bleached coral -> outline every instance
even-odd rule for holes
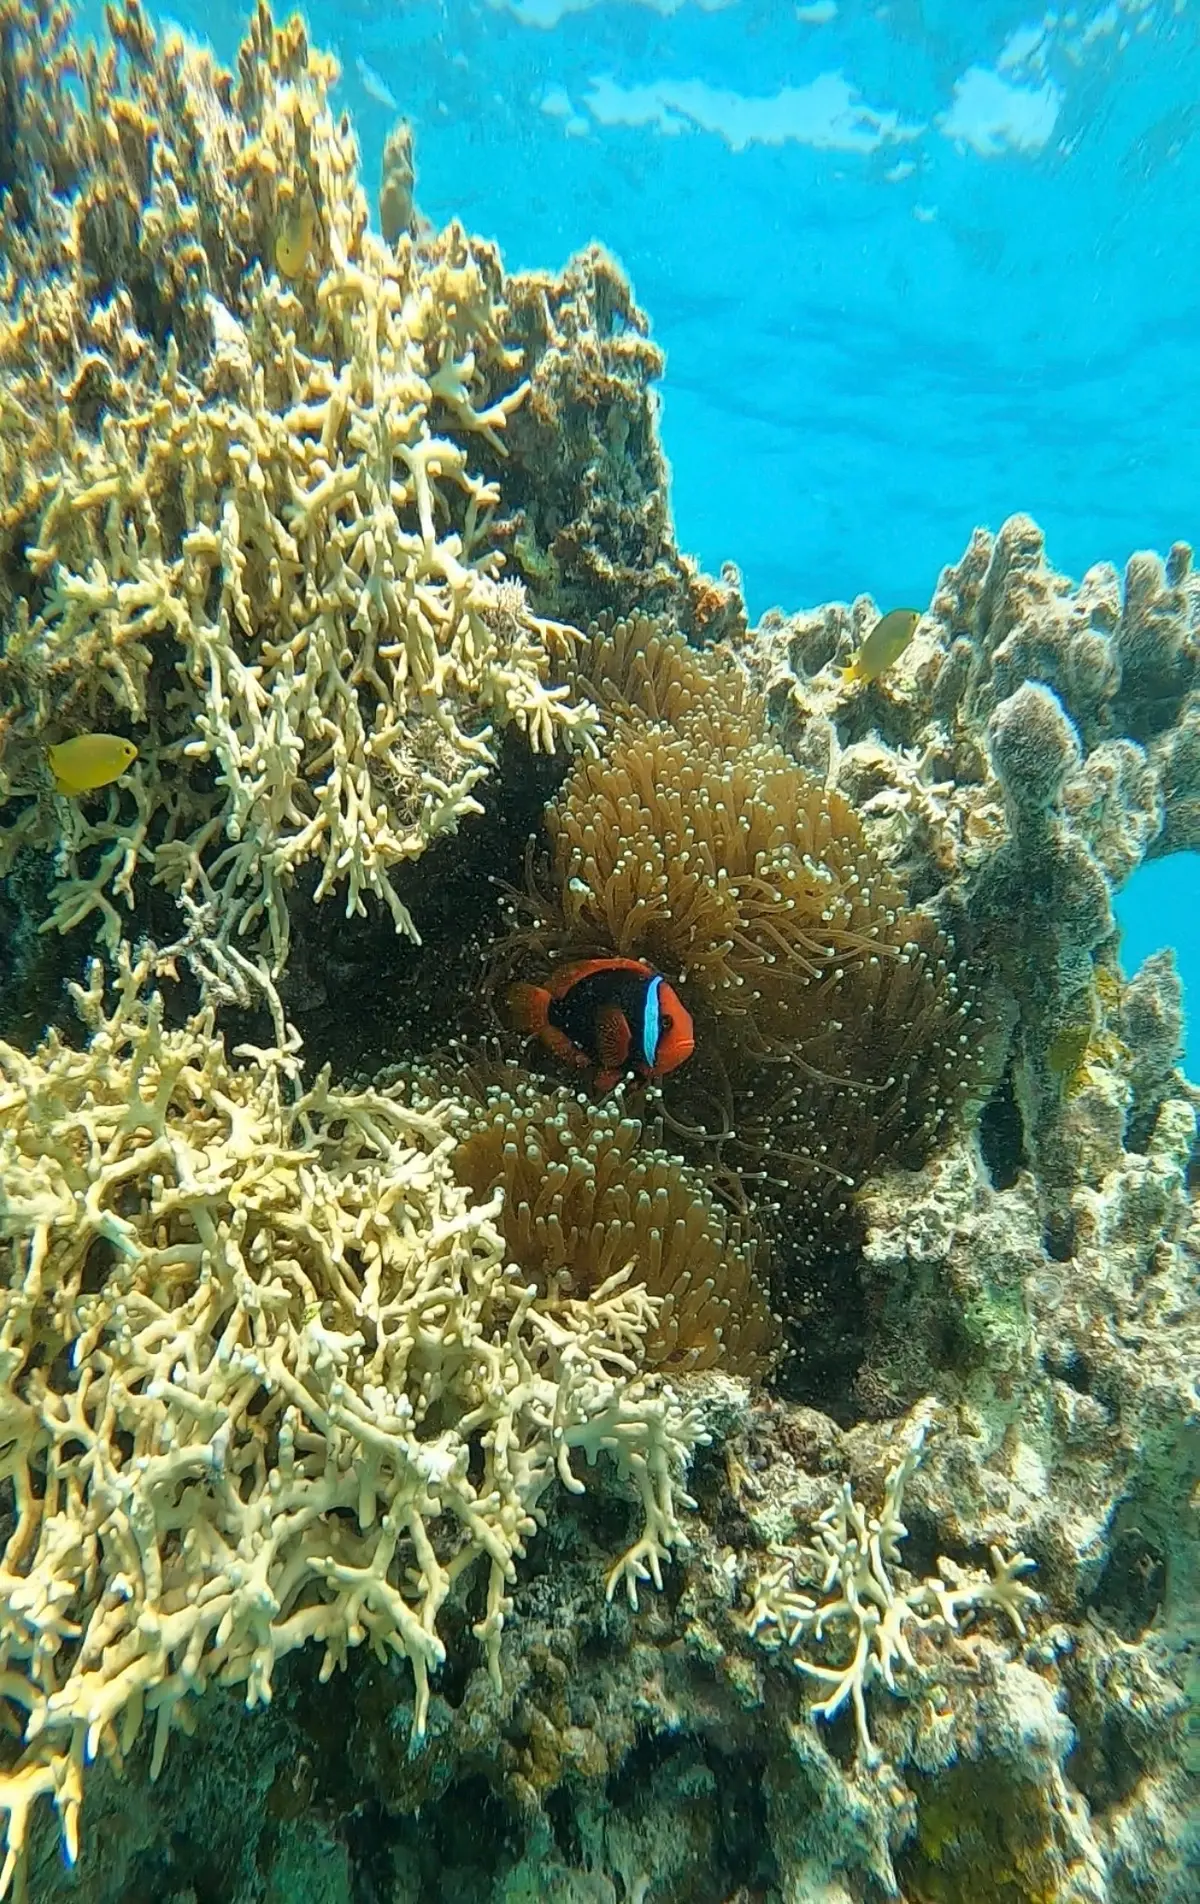
[[[55,198],[38,172],[25,183],[33,238],[0,219],[10,318],[0,325],[0,365],[16,430],[0,431],[0,606],[8,623],[0,680],[10,706],[0,737],[0,865],[26,842],[55,848],[60,882],[51,923],[62,930],[94,915],[110,949],[149,881],[217,905],[225,937],[265,942],[277,971],[288,956],[290,887],[311,864],[317,899],[341,891],[349,914],[374,894],[404,933],[418,930],[395,886],[395,870],[479,808],[478,789],[494,762],[493,728],[513,724],[537,751],[589,732],[593,716],[548,678],[572,631],[531,611],[519,582],[505,582],[493,523],[506,424],[525,399],[496,253],[458,228],[389,246],[369,231],[353,138],[327,105],[335,65],[310,49],[299,21],[277,31],[261,6],[240,58],[237,84],[176,34],[161,49],[134,0],[112,20],[124,61],[88,54],[89,104],[76,103],[54,25],[13,8],[6,124],[22,125],[21,58],[45,56],[41,108],[51,101],[67,190]],[[141,755],[125,785],[83,805],[52,795],[41,764],[45,743],[97,720],[135,732]],[[177,298],[157,330],[137,289],[162,253],[187,259],[186,324]],[[94,228],[120,205],[119,237],[100,258]]]
[[[908,1585],[899,1580],[900,1546],[908,1531],[901,1517],[904,1488],[918,1465],[931,1417],[929,1405],[916,1410],[902,1456],[888,1473],[880,1514],[870,1516],[854,1497],[849,1481],[816,1520],[811,1545],[776,1549],[780,1563],[760,1576],[747,1626],[752,1634],[772,1625],[786,1641],[797,1669],[830,1689],[811,1709],[814,1717],[831,1721],[848,1702],[852,1705],[860,1750],[868,1766],[881,1761],[867,1722],[866,1692],[877,1680],[895,1694],[898,1670],[916,1676],[919,1669],[908,1638],[908,1629],[957,1633],[974,1614],[988,1608],[1002,1612],[1019,1635],[1024,1636],[1024,1611],[1038,1596],[1020,1577],[1036,1564],[1023,1552],[1008,1558],[995,1546],[991,1547],[992,1575],[962,1568],[944,1556],[938,1560],[938,1575]],[[843,1665],[831,1666],[807,1657],[799,1648],[805,1639],[819,1645],[829,1629],[845,1633],[851,1650]],[[819,1600],[800,1585],[814,1577]]]
[[[325,1073],[306,1086],[277,1004],[275,1044],[228,1052],[208,1013],[170,1030],[145,968],[124,962],[115,1004],[106,1010],[98,966],[76,1000],[91,1036],[82,1051],[51,1035],[31,1056],[0,1044],[0,1489],[8,1507],[0,1572],[0,1697],[10,1738],[0,1779],[7,1845],[0,1896],[20,1878],[30,1805],[51,1796],[74,1858],[85,1765],[100,1751],[120,1757],[152,1717],[156,1771],[173,1726],[189,1727],[193,1703],[208,1684],[244,1685],[248,1704],[269,1699],[278,1660],[310,1641],[323,1646],[326,1676],[359,1644],[406,1657],[414,1674],[414,1732],[424,1729],[431,1676],[445,1657],[438,1614],[468,1568],[486,1569],[486,1607],[474,1630],[495,1673],[512,1580],[551,1484],[579,1490],[571,1459],[608,1454],[642,1505],[644,1528],[610,1573],[609,1590],[653,1576],[678,1536],[679,1467],[701,1435],[699,1420],[638,1364],[657,1304],[620,1271],[583,1299],[544,1305],[506,1262],[497,1202],[474,1204],[452,1174],[446,1105],[415,1112],[393,1092],[336,1090]]]

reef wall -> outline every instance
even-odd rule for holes
[[[3,1896],[238,1903],[556,1899],[573,1904],[979,1904],[1184,1904],[1196,1862],[1198,1237],[1190,1191],[1198,1096],[1177,1071],[1182,999],[1169,957],[1122,972],[1111,896],[1146,855],[1195,844],[1200,800],[1200,593],[1185,546],[1067,582],[1024,517],[974,537],[895,662],[873,679],[847,667],[878,618],[867,598],[747,626],[734,570],[708,579],[675,546],[653,388],[663,360],[616,264],[595,248],[554,275],[507,273],[491,245],[421,220],[410,133],[394,129],[373,230],[350,125],[329,108],[332,63],[259,7],[232,75],[128,0],[99,52],[76,44],[65,12],[0,0],[0,1791]],[[607,1091],[506,1020],[505,985],[612,958],[647,962],[678,990],[696,1027],[688,1062]],[[92,729],[137,748],[121,772],[70,789],[48,751]]]

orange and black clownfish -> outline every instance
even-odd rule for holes
[[[509,986],[505,999],[514,1026],[536,1037],[561,1060],[579,1067],[597,1066],[594,1085],[599,1092],[609,1091],[629,1068],[648,1079],[657,1079],[687,1061],[694,1049],[694,1022],[673,987],[646,962],[609,956],[568,964],[553,971],[544,987],[521,983]]]

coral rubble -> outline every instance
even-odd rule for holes
[[[507,275],[493,246],[420,217],[410,127],[389,133],[374,233],[328,59],[258,6],[233,74],[124,0],[97,50],[46,0],[0,0],[0,1140],[0,1894],[127,1904],[131,1898],[601,1904],[1188,1904],[1196,1870],[1198,1226],[1191,1192],[1200,1096],[1177,1072],[1183,999],[1169,954],[1122,972],[1112,896],[1145,856],[1200,842],[1200,590],[1185,546],[1066,582],[1025,517],[976,535],[891,667],[847,679],[875,606],[835,604],[747,629],[734,571],[704,578],[675,545],[653,387],[663,359],[615,261],[594,246],[562,272]],[[504,977],[607,953],[648,958],[680,988],[696,1023],[696,1054],[661,1084],[588,1094],[490,1017]],[[92,728],[137,742],[132,766],[92,794],[56,791],[46,749]],[[305,1067],[305,999],[343,990],[349,1004],[309,1014],[329,1064]],[[321,901],[336,893],[351,917],[335,946]]]

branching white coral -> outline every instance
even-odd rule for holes
[[[897,1670],[917,1670],[907,1629],[959,1632],[962,1622],[987,1607],[1001,1611],[1019,1634],[1024,1635],[1023,1609],[1038,1597],[1020,1578],[1036,1564],[1022,1553],[1007,1560],[995,1546],[991,1551],[993,1575],[961,1568],[944,1556],[938,1560],[939,1575],[907,1586],[898,1582],[893,1571],[901,1566],[899,1546],[908,1533],[901,1517],[903,1490],[919,1462],[931,1415],[931,1403],[918,1410],[906,1450],[887,1476],[880,1515],[868,1515],[845,1482],[835,1502],[818,1517],[811,1546],[775,1548],[780,1563],[759,1579],[747,1627],[752,1634],[772,1625],[791,1648],[797,1669],[830,1689],[811,1709],[815,1717],[831,1721],[849,1700],[854,1710],[859,1747],[868,1765],[881,1762],[867,1723],[866,1692],[876,1680],[898,1693]],[[821,1643],[828,1629],[845,1634],[851,1651],[842,1666],[830,1666],[810,1659],[797,1649],[806,1639]],[[800,1585],[815,1574],[819,1577],[819,1601]]]
[[[640,1373],[639,1345],[654,1316],[653,1300],[618,1274],[588,1300],[545,1307],[506,1264],[495,1205],[475,1208],[449,1169],[448,1105],[418,1113],[389,1091],[338,1092],[324,1073],[306,1088],[269,979],[243,959],[233,978],[266,991],[276,1018],[275,1044],[228,1054],[209,1013],[169,1030],[145,968],[122,960],[116,1004],[106,1009],[98,966],[76,999],[92,1036],[82,1051],[51,1035],[32,1056],[0,1043],[0,1700],[11,1744],[0,1758],[0,1807],[8,1818],[0,1897],[21,1879],[29,1806],[42,1794],[56,1802],[69,1855],[75,1856],[84,1766],[100,1750],[120,1755],[152,1718],[156,1771],[170,1734],[208,1683],[244,1684],[248,1704],[270,1699],[275,1663],[302,1644],[320,1643],[327,1674],[358,1644],[406,1657],[415,1682],[414,1732],[424,1729],[431,1676],[443,1659],[438,1614],[463,1572],[478,1562],[488,1570],[486,1615],[476,1629],[494,1676],[516,1568],[553,1482],[578,1490],[572,1457],[610,1458],[641,1500],[645,1529],[609,1581],[654,1576],[678,1536],[679,1474],[701,1426],[668,1387]]]
[[[64,931],[90,918],[110,952],[124,933],[124,914],[151,880],[202,904],[216,897],[223,939],[266,950],[276,973],[288,958],[290,888],[311,865],[316,900],[340,893],[349,916],[377,899],[405,935],[418,929],[396,885],[396,870],[480,808],[479,788],[494,764],[493,729],[514,724],[542,752],[589,735],[595,713],[549,679],[575,633],[531,613],[519,584],[503,582],[493,517],[502,494],[478,465],[505,455],[503,431],[528,394],[508,329],[498,258],[458,228],[391,248],[369,231],[353,139],[326,101],[333,68],[293,25],[277,32],[262,11],[240,64],[255,84],[228,97],[214,86],[208,56],[178,46],[160,54],[144,28],[130,52],[142,93],[205,103],[197,202],[237,264],[224,300],[210,289],[198,300],[186,363],[174,333],[161,345],[130,327],[135,367],[110,358],[84,277],[30,288],[31,318],[0,330],[0,381],[26,359],[43,315],[50,340],[71,327],[58,305],[70,297],[107,393],[101,429],[78,428],[49,361],[30,388],[54,392],[55,423],[24,559],[42,583],[33,614],[22,596],[0,665],[10,715],[0,727],[0,867],[28,843],[56,849],[59,886],[48,926]],[[51,794],[44,745],[98,717],[133,730],[140,758],[122,784],[83,805]],[[210,280],[214,262],[195,252],[196,207],[170,193],[146,212]],[[300,202],[312,209],[304,266],[289,276],[276,269],[276,241]],[[155,119],[154,192],[182,163],[170,142],[180,111],[165,109]],[[0,514],[28,485],[24,463],[0,459]],[[80,187],[103,199],[115,183],[102,173]]]

